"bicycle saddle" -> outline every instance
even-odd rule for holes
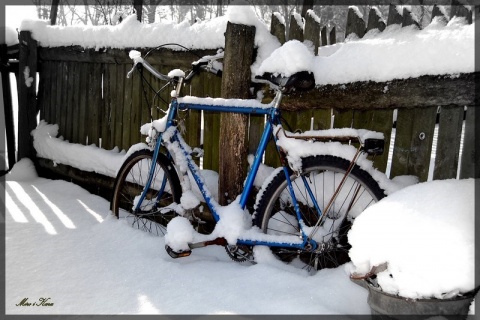
[[[271,73],[263,73],[265,74],[255,76],[255,79],[260,80],[260,82],[268,82],[272,84],[281,88],[282,92],[286,93],[290,93],[295,90],[302,91],[307,91],[313,89],[315,86],[315,81],[313,73],[306,71],[300,71],[288,77],[284,77],[280,75],[275,75]]]

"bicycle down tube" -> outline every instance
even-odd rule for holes
[[[278,95],[271,104],[266,107],[250,107],[219,105],[211,105],[195,103],[186,103],[180,102],[175,98],[172,99],[168,115],[167,125],[165,131],[174,125],[174,119],[178,110],[198,110],[218,112],[247,114],[266,115],[267,119],[265,126],[250,169],[246,178],[244,188],[240,197],[239,203],[242,209],[245,209],[247,202],[249,196],[264,153],[271,136],[275,140],[273,133],[273,127],[280,124],[278,105],[281,99],[281,92]],[[185,149],[186,144],[181,137],[180,132],[175,128],[171,138],[179,143],[179,147],[187,161],[187,165],[215,220],[218,222],[220,218],[217,212],[215,200],[211,198],[210,194],[199,174],[197,165],[193,162],[189,156],[189,152]],[[302,236],[302,240],[293,242],[278,242],[272,236],[272,241],[263,241],[244,239],[238,239],[237,245],[263,245],[274,247],[304,248],[308,241],[314,250],[317,246],[316,242],[308,237],[304,231],[301,222],[300,227]],[[301,214],[293,188],[291,184],[288,169],[284,166],[284,170],[288,184],[298,221],[302,221]],[[154,157],[158,154],[162,140],[162,134],[160,134],[156,143],[154,153]],[[137,210],[149,189],[145,187],[142,193],[140,200],[137,205]],[[152,163],[149,175],[152,176],[155,169],[155,163]],[[315,197],[312,197],[312,201],[316,203]],[[314,206],[319,210],[318,205]],[[320,210],[317,214],[321,215]]]

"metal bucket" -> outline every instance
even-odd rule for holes
[[[478,289],[461,296],[449,299],[410,299],[386,293],[379,288],[375,287],[370,282],[363,280],[367,285],[365,287],[369,290],[368,301],[371,310],[372,318],[377,319],[434,319],[433,316],[439,316],[439,319],[466,319],[472,302]]]

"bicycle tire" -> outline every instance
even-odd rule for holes
[[[309,270],[317,270],[325,268],[334,268],[349,261],[348,251],[350,247],[346,236],[352,224],[351,220],[367,207],[383,198],[385,194],[376,181],[365,171],[355,164],[340,192],[327,214],[327,218],[319,234],[313,238],[319,245],[316,252],[311,252],[285,248],[271,248],[272,252],[281,260]],[[322,212],[333,194],[334,186],[337,186],[350,165],[350,161],[338,157],[327,155],[306,157],[302,159],[302,173],[298,176],[289,169],[289,172],[302,215],[303,221],[307,227],[313,227],[318,220],[318,214],[312,210],[311,200],[305,194],[306,190],[300,177],[307,179]],[[288,190],[286,177],[283,170],[277,173],[263,191],[259,193],[254,214],[254,224],[265,233],[280,235],[288,234],[301,235],[298,222]]]
[[[134,203],[139,197],[143,190],[148,178],[148,173],[153,162],[153,152],[149,150],[146,149],[137,151],[130,155],[122,165],[115,180],[111,202],[111,208],[112,212],[117,218],[126,220],[135,228],[160,236],[166,234],[166,226],[170,220],[177,215],[174,210],[174,203],[180,203],[182,191],[179,179],[172,162],[164,155],[160,153],[156,160],[156,166],[153,180],[146,197],[141,206],[140,210],[134,211]],[[161,186],[165,183],[163,189]]]

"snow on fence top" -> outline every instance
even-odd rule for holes
[[[88,48],[131,48],[154,47],[169,43],[177,43],[192,49],[213,49],[223,47],[225,42],[224,35],[227,21],[256,26],[255,45],[258,49],[257,58],[251,69],[253,75],[268,72],[288,76],[299,71],[310,71],[314,73],[317,85],[338,84],[360,81],[375,81],[380,82],[426,75],[452,75],[475,72],[474,53],[474,24],[467,24],[464,18],[453,18],[446,24],[438,18],[434,19],[430,25],[421,30],[411,26],[402,28],[398,25],[388,26],[382,33],[375,29],[370,31],[362,39],[351,39],[343,43],[320,47],[316,57],[311,48],[296,40],[289,41],[282,46],[276,37],[271,35],[265,23],[259,20],[249,6],[229,6],[226,16],[198,22],[192,25],[185,21],[178,24],[167,22],[143,24],[136,20],[136,15],[131,15],[118,25],[112,26],[52,26],[41,20],[25,20],[20,29],[32,31],[32,36],[42,46],[48,47],[78,45]]]

